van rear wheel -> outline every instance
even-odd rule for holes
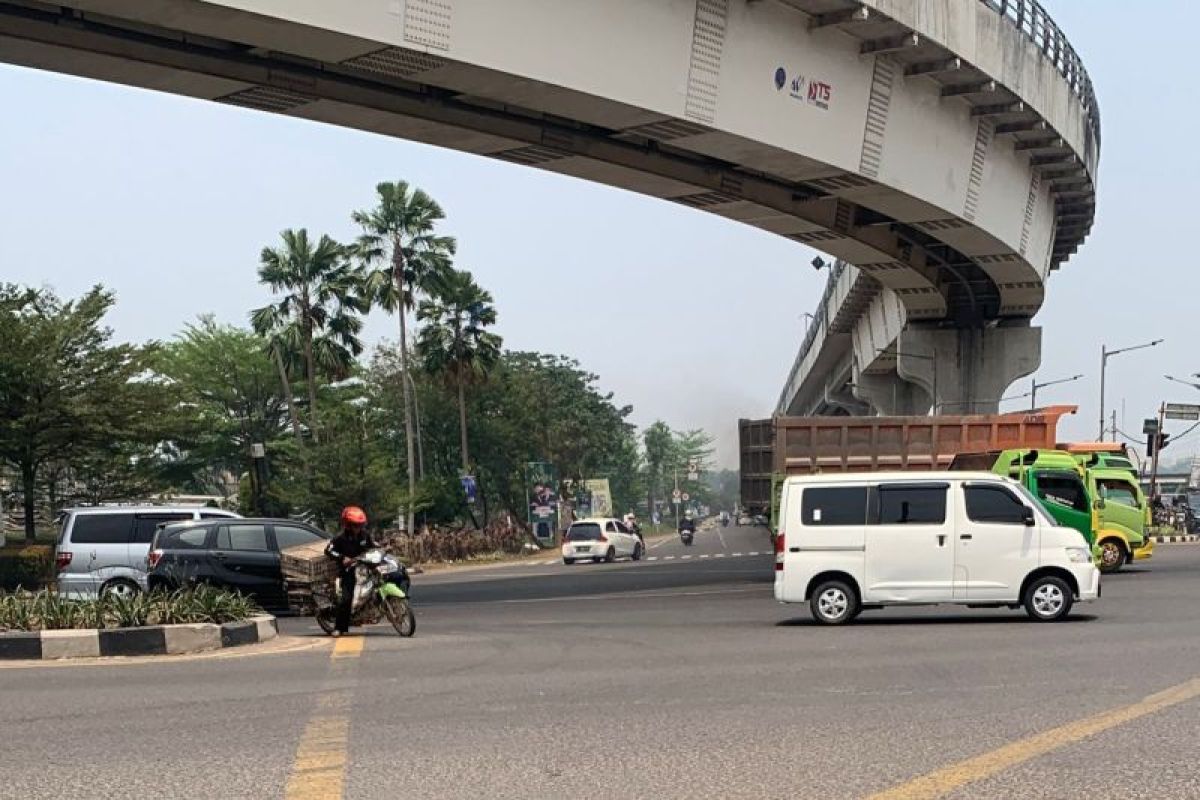
[[[1052,622],[1064,619],[1069,613],[1073,604],[1073,592],[1064,579],[1051,575],[1046,575],[1033,580],[1026,589],[1024,600],[1024,606],[1029,616],[1037,622]]]
[[[818,623],[828,625],[841,625],[856,617],[860,610],[860,602],[856,591],[844,581],[830,580],[820,584],[813,590],[810,600],[812,616]]]
[[[105,598],[112,598],[120,600],[128,600],[138,595],[141,591],[139,586],[135,583],[126,579],[114,579],[104,584],[101,588],[100,595]]]

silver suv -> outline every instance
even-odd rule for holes
[[[151,540],[158,526],[167,523],[186,520],[239,517],[231,512],[205,507],[155,506],[125,506],[121,507],[88,507],[67,509],[63,513],[56,551],[57,587],[59,594],[77,599],[93,599],[102,594],[131,596],[147,589],[147,557]]]

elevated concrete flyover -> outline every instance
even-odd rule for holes
[[[1071,254],[1090,228],[1099,142],[1098,116],[1086,74],[1065,40],[1034,0],[446,0],[156,0],[0,0],[0,61],[138,86],[421,141],[630,189],[752,225],[834,255],[875,281],[903,319],[879,333],[893,349],[901,331],[925,323],[950,331],[987,329],[1031,317],[1043,302],[1045,277]],[[887,371],[856,353],[854,371]],[[852,341],[865,340],[857,319],[847,322]]]

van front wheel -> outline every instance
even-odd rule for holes
[[[1067,583],[1061,578],[1051,575],[1046,575],[1032,581],[1025,591],[1024,606],[1029,616],[1037,622],[1052,622],[1064,619],[1069,613],[1073,604],[1073,594]]]
[[[810,600],[812,616],[818,623],[828,625],[839,625],[848,622],[858,614],[860,609],[859,599],[855,590],[843,581],[832,580],[823,582],[813,590]]]

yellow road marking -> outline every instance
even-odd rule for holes
[[[1135,703],[1107,711],[1016,741],[997,749],[948,766],[871,796],[868,800],[924,800],[941,797],[963,786],[991,776],[1004,770],[1110,729],[1190,700],[1200,697],[1200,678],[1196,678],[1147,697]]]
[[[343,797],[350,723],[349,716],[350,694],[346,691],[329,691],[319,696],[316,709],[305,729],[297,748],[285,793],[286,800],[339,800]],[[331,655],[331,680],[344,677],[355,661],[337,663],[344,659],[356,659],[363,651],[365,640],[362,636],[343,637],[336,640]]]
[[[363,650],[365,639],[361,636],[357,636],[351,637],[343,636],[335,641],[335,646],[332,654],[332,658],[351,658],[360,656]]]

